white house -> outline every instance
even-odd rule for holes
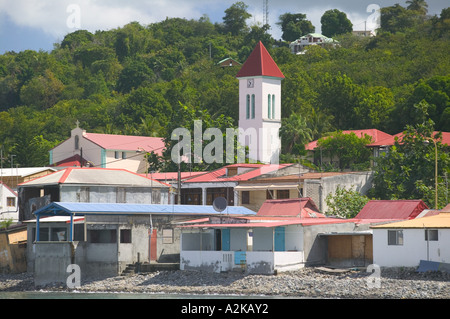
[[[117,168],[126,169],[132,172],[139,173],[146,173],[148,169],[146,154],[152,152],[161,155],[165,147],[163,139],[156,137],[134,136],[105,134],[89,133],[77,126],[70,132],[72,136],[55,147],[49,152],[50,162],[50,166],[65,167],[82,166],[108,168]]]
[[[296,54],[303,54],[305,49],[309,46],[313,45],[317,45],[321,46],[330,45],[334,47],[336,45],[337,41],[327,37],[321,34],[315,33],[310,33],[306,35],[305,35],[298,39],[290,43],[289,48],[290,46],[291,53]]]
[[[436,215],[380,225],[372,226],[373,234],[373,262],[382,267],[415,267],[419,266],[421,260],[446,263],[450,263],[450,206],[446,209],[443,209],[440,213]]]
[[[18,208],[17,193],[15,192],[9,187],[1,182],[0,183],[0,221],[4,220],[8,220],[12,219],[13,223],[18,221]]]
[[[327,238],[316,236],[322,233],[343,232],[352,231],[356,225],[349,220],[323,217],[316,209],[316,214],[312,213],[315,206],[306,209],[301,205],[292,206],[292,199],[285,203],[282,199],[276,209],[278,211],[277,215],[267,216],[268,211],[262,208],[256,216],[230,220],[224,210],[222,219],[211,220],[209,224],[201,223],[182,226],[181,235],[180,269],[184,270],[193,269],[212,272],[220,272],[241,269],[246,272],[251,273],[271,274],[279,272],[297,270],[309,265],[323,264],[327,262]],[[267,203],[272,207],[274,203]],[[298,203],[302,202],[297,198]]]

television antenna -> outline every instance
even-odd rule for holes
[[[269,24],[269,0],[263,0],[263,25]]]

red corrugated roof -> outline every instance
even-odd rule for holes
[[[423,210],[428,208],[426,204],[421,200],[370,200],[355,217],[355,219],[413,219],[420,214]]]
[[[219,182],[240,181],[244,181],[265,174],[276,171],[277,170],[293,164],[282,164],[278,165],[274,164],[232,164],[196,177],[190,178],[184,182],[186,183],[197,182]],[[250,169],[238,175],[228,176],[226,175],[229,168],[236,168],[234,167],[243,168],[248,168]]]
[[[105,149],[114,150],[132,151],[136,151],[143,150],[147,152],[154,152],[159,155],[162,155],[162,151],[164,150],[165,146],[163,138],[155,137],[136,136],[122,135],[104,134],[90,133],[86,133],[82,136],[87,139]]]
[[[84,158],[83,160],[79,154],[76,154],[72,156],[58,162],[51,165],[49,166],[54,167],[79,167],[83,166],[81,164],[84,166],[87,166],[87,162]]]
[[[256,216],[272,216],[276,217],[287,216],[305,218],[310,218],[315,216],[317,218],[325,218],[326,216],[320,213],[318,208],[311,198],[292,198],[288,199],[282,199],[266,200],[260,208]]]
[[[403,132],[402,132],[395,135],[388,137],[385,138],[375,142],[368,145],[366,145],[370,147],[381,146],[390,146],[394,145],[396,137],[397,139],[398,137],[400,144],[404,135]],[[442,132],[442,144],[445,144],[450,145],[450,132]],[[437,135],[438,131],[434,131],[433,135]]]
[[[373,143],[378,143],[379,141],[392,139],[393,141],[393,136],[389,134],[376,129],[365,129],[361,130],[345,130],[341,132],[344,134],[348,134],[355,133],[358,137],[362,137],[366,134],[372,137]],[[317,146],[318,139],[309,143],[305,145],[305,149],[308,150],[314,150]]]
[[[267,76],[280,78],[284,78],[283,74],[264,46],[261,41],[257,45],[244,64],[236,76],[237,78],[241,77],[258,76]]]

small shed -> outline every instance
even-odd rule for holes
[[[26,225],[14,225],[0,231],[0,273],[20,273],[25,272],[27,268],[26,261],[27,233]]]

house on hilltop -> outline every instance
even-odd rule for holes
[[[289,46],[291,53],[296,54],[304,54],[305,49],[309,46],[316,45],[323,47],[328,45],[334,47],[339,43],[335,40],[327,37],[321,34],[315,33],[309,33],[290,43]]]
[[[134,136],[106,134],[89,133],[77,126],[71,132],[71,137],[61,143],[49,151],[50,162],[50,166],[59,167],[74,167],[72,166],[82,167],[119,168],[124,169],[137,173],[143,173],[147,172],[148,168],[146,157],[147,153],[153,152],[161,156],[165,146],[163,139],[156,137]]]
[[[310,161],[315,163],[316,165],[329,164],[336,166],[339,160],[336,157],[330,158],[324,155],[318,147],[318,139],[305,145],[305,149],[307,152],[307,157]],[[372,144],[367,145],[367,147],[372,147],[380,142],[380,141],[393,139],[392,135],[376,129],[364,129],[360,130],[343,130],[342,133],[345,134],[355,134],[357,137],[362,138],[368,135],[372,140],[373,146]],[[327,138],[326,136],[322,138]]]
[[[378,139],[373,141],[373,143],[367,145],[367,147],[369,147],[373,149],[374,158],[380,156],[383,152],[387,152],[390,147],[394,145],[396,140],[401,144],[404,136],[403,132],[397,134]],[[442,134],[442,141],[441,141],[443,145],[446,145],[447,149],[449,148],[450,144],[450,132],[441,132]],[[435,135],[440,132],[434,131],[432,136],[436,136]]]

